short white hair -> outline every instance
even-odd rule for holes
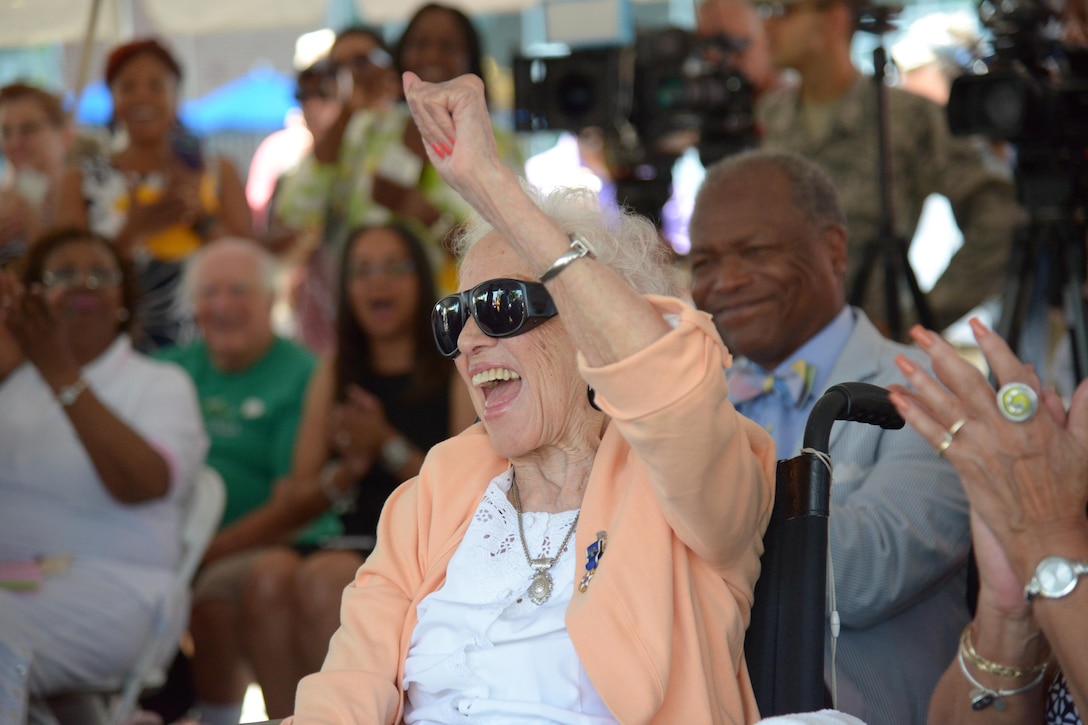
[[[598,260],[615,271],[640,293],[679,296],[684,290],[682,278],[673,263],[672,252],[655,227],[648,219],[627,209],[604,208],[595,190],[584,188],[559,187],[545,194],[522,180],[522,186],[542,211],[569,235],[579,237],[591,248]],[[493,230],[490,224],[477,214],[472,214],[452,241],[453,252],[460,260],[481,239]]]
[[[271,297],[275,295],[276,289],[277,264],[273,255],[256,241],[242,237],[225,237],[213,241],[203,246],[188,259],[181,284],[181,301],[191,309],[195,304],[197,291],[200,281],[199,277],[205,261],[210,257],[222,252],[233,251],[249,255],[257,263],[259,286]]]

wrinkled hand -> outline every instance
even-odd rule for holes
[[[1075,392],[1068,417],[1056,392],[1042,389],[1034,369],[1020,361],[1002,339],[973,318],[971,324],[975,337],[1000,385],[1015,381],[1029,384],[1039,395],[1042,409],[1028,422],[1010,423],[999,413],[994,390],[984,376],[939,336],[916,326],[911,335],[931,357],[934,371],[947,390],[922,369],[902,357],[896,360],[914,390],[894,385],[892,399],[901,415],[934,447],[940,444],[949,428],[960,419],[967,419],[944,454],[960,475],[972,509],[1000,544],[1023,585],[1038,562],[1041,540],[1055,541],[1067,537],[1083,537],[1088,527],[1085,511],[1088,503],[1088,381],[1082,382]]]
[[[11,273],[0,270],[0,320],[7,328],[15,340],[24,358],[34,364],[44,379],[52,384],[71,382],[72,371],[78,371],[79,367],[69,346],[66,326],[49,304],[44,289],[39,284],[25,290]]]
[[[490,168],[501,167],[487,106],[483,83],[477,76],[465,75],[444,83],[426,83],[410,71],[403,75],[405,94],[412,116],[421,134],[428,157],[444,180],[464,197],[469,204],[476,207],[483,192],[476,181]]]

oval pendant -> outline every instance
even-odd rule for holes
[[[553,587],[553,581],[547,571],[538,571],[533,578],[528,591],[530,599],[537,605],[542,605],[550,599]]]

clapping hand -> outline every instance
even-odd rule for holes
[[[362,475],[380,456],[381,443],[391,435],[391,427],[386,418],[381,403],[376,397],[355,385],[348,387],[346,400],[333,407],[329,422],[330,444],[342,457],[347,465],[358,475]]]
[[[44,288],[40,285],[32,285],[28,290],[9,272],[0,269],[0,323],[5,325],[18,345],[23,356],[33,364],[47,381],[62,380],[71,377],[71,371],[79,368],[69,345],[66,326],[50,305]]]
[[[199,193],[200,174],[177,164],[170,169],[165,188],[159,198],[150,202],[140,202],[135,185],[129,191],[129,206],[125,225],[119,237],[130,243],[142,243],[147,237],[172,226],[179,225],[192,228],[203,216],[204,212]]]
[[[1027,581],[1036,564],[1064,539],[1082,536],[1088,524],[1085,513],[1088,502],[1088,381],[1082,382],[1075,392],[1068,416],[1058,395],[1051,389],[1043,389],[1032,367],[1021,362],[1002,339],[975,319],[971,324],[975,337],[1000,385],[1019,383],[1028,386],[1038,399],[1038,412],[1029,419],[1014,423],[1002,416],[991,383],[937,334],[916,327],[911,334],[933,361],[933,368],[940,383],[904,357],[896,361],[913,387],[893,386],[892,400],[905,420],[950,461],[959,474],[973,511],[1000,545],[1021,582]]]

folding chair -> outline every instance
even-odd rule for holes
[[[826,608],[828,530],[831,471],[817,453],[827,455],[832,425],[838,420],[856,421],[891,429],[903,428],[904,422],[889,401],[887,389],[865,383],[853,382],[834,385],[817,401],[807,421],[801,455],[778,462],[776,474],[776,501],[764,540],[765,550],[761,558],[762,572],[755,589],[755,600],[745,640],[746,659],[761,716],[765,717],[818,710],[829,706],[824,681],[824,651]]]
[[[198,474],[186,503],[181,530],[182,555],[176,569],[172,588],[155,618],[151,637],[136,662],[124,678],[116,682],[92,683],[78,692],[57,694],[48,698],[48,706],[60,722],[82,725],[102,724],[116,725],[131,715],[142,691],[162,686],[166,678],[166,671],[178,648],[177,634],[179,621],[187,621],[190,601],[190,586],[203,555],[220,522],[226,499],[225,486],[219,474],[206,465]]]

